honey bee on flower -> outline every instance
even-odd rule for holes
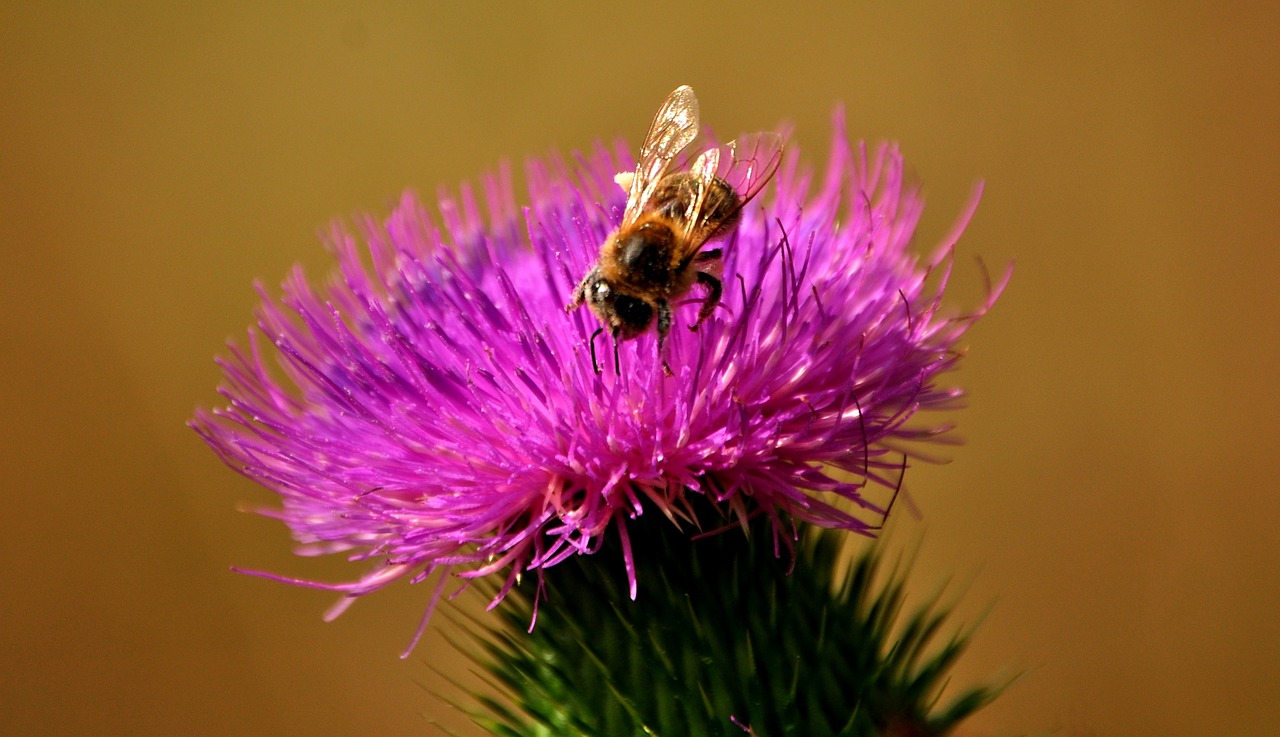
[[[773,131],[746,135],[724,146],[707,149],[696,158],[688,170],[670,171],[672,162],[696,138],[699,128],[699,106],[692,87],[680,86],[669,95],[658,110],[641,147],[639,161],[634,173],[619,174],[614,180],[629,193],[622,221],[601,246],[598,260],[576,287],[567,311],[586,304],[603,325],[591,338],[594,357],[594,337],[606,329],[616,342],[636,338],[656,323],[658,352],[665,374],[671,373],[662,350],[672,324],[672,303],[690,292],[695,284],[704,287],[706,295],[692,329],[696,330],[720,302],[722,288],[718,269],[723,250],[716,248],[702,250],[708,242],[728,236],[738,224],[742,208],[763,188],[778,168],[783,149],[783,137]]]

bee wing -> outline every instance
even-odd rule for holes
[[[764,188],[779,166],[784,146],[783,136],[773,132],[762,132],[743,136],[722,147],[709,149],[700,155],[690,169],[691,177],[681,185],[691,188],[679,200],[689,203],[682,221],[684,228],[682,242],[687,243],[681,258],[687,258],[702,247],[706,241],[721,234],[723,224],[731,221],[742,208]],[[717,177],[730,185],[733,196],[712,183]]]
[[[777,171],[784,148],[784,138],[776,132],[760,132],[741,136],[723,147],[724,152],[717,157],[711,173],[726,181],[738,195],[743,206],[758,194]]]
[[[697,99],[691,87],[684,85],[673,91],[662,104],[654,118],[640,150],[640,157],[635,173],[630,182],[628,201],[623,221],[630,222],[645,209],[670,163],[697,135],[699,128],[699,108]]]
[[[716,176],[719,168],[720,148],[711,148],[699,155],[690,168],[690,172],[701,181],[709,181],[711,177]]]

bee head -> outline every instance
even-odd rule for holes
[[[652,321],[654,314],[654,308],[644,300],[618,291],[603,277],[598,277],[587,285],[587,302],[593,313],[605,324],[616,339],[625,340],[635,338],[646,330]]]

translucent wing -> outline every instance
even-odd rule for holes
[[[722,147],[709,149],[698,157],[689,170],[688,177],[679,183],[681,190],[679,201],[687,205],[681,220],[685,228],[681,258],[687,258],[700,249],[706,241],[724,234],[735,226],[741,209],[762,190],[775,173],[780,163],[784,145],[782,136],[773,132],[763,132],[743,136]]]
[[[712,177],[716,176],[719,168],[720,148],[712,148],[703,152],[694,162],[689,171],[700,180],[708,181]]]
[[[784,138],[776,132],[761,132],[742,136],[723,147],[723,153],[717,154],[713,173],[729,184],[741,200],[740,206],[744,205],[758,194],[778,170],[784,147]]]
[[[697,135],[699,127],[699,106],[692,88],[686,85],[679,87],[668,96],[657,112],[641,147],[639,160],[634,176],[630,179],[628,200],[623,222],[631,222],[644,210],[657,188],[670,163]]]

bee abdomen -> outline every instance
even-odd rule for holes
[[[683,222],[692,215],[701,225],[704,232],[690,234],[701,240],[709,240],[729,232],[737,223],[740,216],[741,198],[728,182],[717,176],[704,181],[688,172],[678,172],[666,176],[653,195],[656,210],[670,219]],[[691,212],[701,192],[700,208],[696,213]],[[704,185],[708,191],[700,192]]]

